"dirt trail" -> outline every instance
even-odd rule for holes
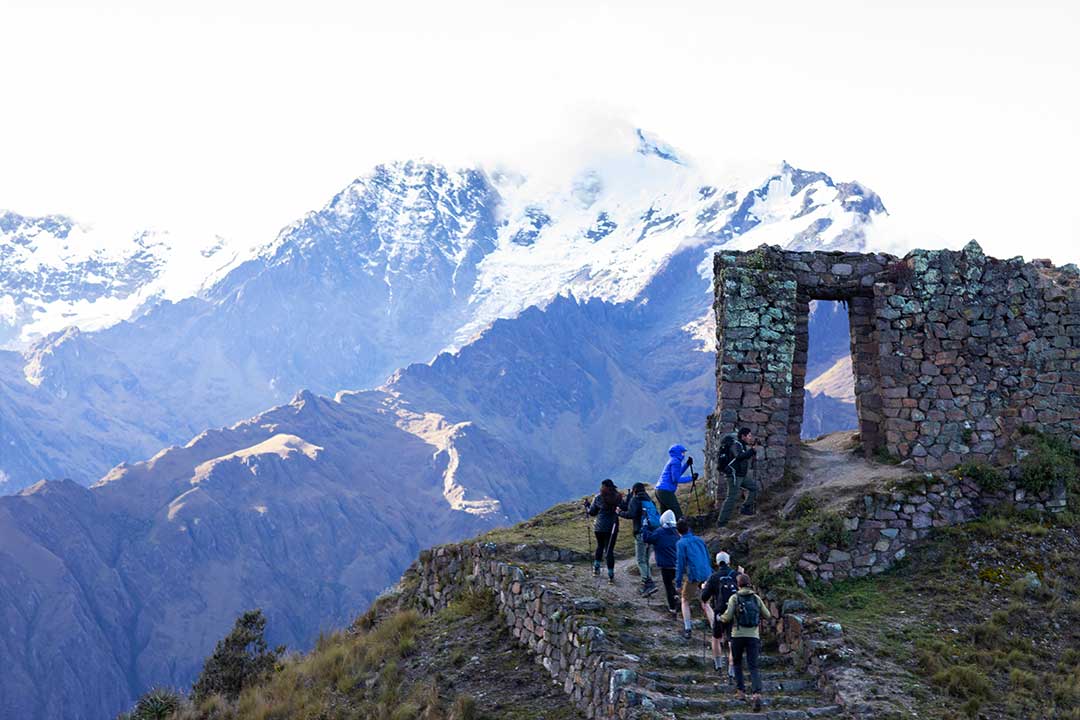
[[[905,467],[870,462],[855,453],[855,432],[834,433],[805,443],[801,446],[795,473],[801,477],[795,489],[801,492],[833,489],[840,490],[853,487],[861,487],[909,477],[913,471]]]

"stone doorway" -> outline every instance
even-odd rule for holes
[[[707,424],[706,477],[715,493],[723,494],[716,480],[715,451],[719,438],[743,425],[752,428],[760,441],[757,477],[767,484],[781,479],[790,457],[800,448],[809,342],[809,313],[812,300],[843,301],[847,306],[858,425],[865,453],[872,454],[882,445],[882,402],[874,303],[874,284],[889,262],[889,256],[835,253],[785,253],[777,249],[764,248],[748,253],[716,254],[715,309],[717,320],[717,407]]]

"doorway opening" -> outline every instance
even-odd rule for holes
[[[839,431],[858,429],[858,416],[856,406],[855,381],[852,358],[851,331],[847,302],[835,300],[813,300],[808,303],[807,324],[807,342],[800,437],[804,440]]]

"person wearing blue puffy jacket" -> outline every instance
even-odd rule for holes
[[[666,593],[668,610],[673,616],[679,612],[674,581],[676,573],[677,559],[677,544],[680,538],[676,528],[677,524],[674,514],[670,509],[661,514],[661,528],[653,529],[647,526],[642,526],[642,535],[644,542],[654,547],[656,563],[661,575]]]
[[[671,509],[677,519],[681,519],[683,514],[675,492],[679,484],[694,482],[698,478],[697,473],[692,470],[693,461],[691,457],[684,461],[683,457],[688,450],[679,443],[669,448],[669,459],[655,487],[657,499],[660,505],[661,512]],[[685,475],[686,469],[691,469],[691,475]]]

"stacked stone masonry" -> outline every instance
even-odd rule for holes
[[[806,366],[808,308],[811,300],[839,300],[847,302],[859,429],[866,454],[882,450],[923,470],[947,469],[969,460],[1008,464],[1007,453],[1022,425],[1062,438],[1080,451],[1080,275],[1074,265],[1056,269],[1047,261],[1000,260],[986,257],[974,241],[961,251],[913,251],[901,260],[891,255],[829,252],[792,252],[766,247],[750,252],[719,252],[714,259],[715,310],[717,321],[717,403],[707,425],[707,480],[719,496],[722,492],[713,460],[719,437],[739,426],[750,426],[762,442],[757,473],[767,482],[782,477],[799,443]]]
[[[1010,481],[999,491],[984,491],[975,481],[956,474],[933,475],[922,482],[914,481],[904,487],[867,494],[843,513],[845,543],[838,545],[819,544],[815,551],[801,555],[794,564],[802,582],[815,579],[826,582],[881,573],[903,558],[913,543],[928,536],[932,530],[973,520],[987,510],[1009,506],[1019,511],[1031,510],[1041,513],[1059,513],[1067,508],[1067,495],[1064,483],[1059,482],[1050,490],[1040,494],[1031,494]]]
[[[589,718],[634,718],[638,715],[625,696],[627,671],[616,664],[620,654],[610,652],[603,630],[589,623],[574,605],[574,600],[561,590],[529,579],[522,567],[502,560],[495,545],[478,543],[441,546],[425,552],[405,573],[419,578],[418,600],[423,610],[432,611],[444,608],[461,593],[470,590],[487,589],[495,594],[497,606],[513,637],[528,648],[536,659],[563,688],[578,708]],[[551,561],[567,560],[555,549],[546,549]]]

